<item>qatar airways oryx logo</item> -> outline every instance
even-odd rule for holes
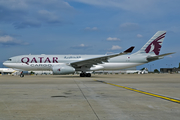
[[[31,58],[27,57],[23,57],[21,60],[21,62],[27,64],[28,65],[30,63],[58,63],[58,57],[52,57],[51,59],[48,57],[35,57]]]
[[[164,33],[158,37],[153,41],[149,44],[145,50],[146,53],[153,52],[157,55],[159,55],[159,54],[161,47],[162,41],[159,41],[164,38],[166,33]]]

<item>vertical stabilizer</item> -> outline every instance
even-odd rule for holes
[[[166,31],[158,31],[141,49],[135,53],[134,54],[134,55],[139,54],[146,54],[155,55],[159,55],[160,50],[165,36],[166,35]]]

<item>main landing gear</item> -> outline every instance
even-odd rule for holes
[[[80,73],[80,77],[91,77],[91,73]]]

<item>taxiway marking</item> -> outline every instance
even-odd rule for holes
[[[180,100],[178,99],[173,98],[161,95],[157,94],[144,91],[133,88],[123,86],[110,83],[109,83],[102,81],[96,80],[94,81],[100,82],[114,86],[122,88],[136,92],[148,95],[163,99],[173,102],[178,103],[180,104]]]

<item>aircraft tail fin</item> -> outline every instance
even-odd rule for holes
[[[134,54],[134,55],[138,54],[142,54],[155,55],[159,55],[160,51],[164,38],[166,34],[166,31],[160,31],[156,32],[154,36],[143,46],[140,50],[135,53]]]

